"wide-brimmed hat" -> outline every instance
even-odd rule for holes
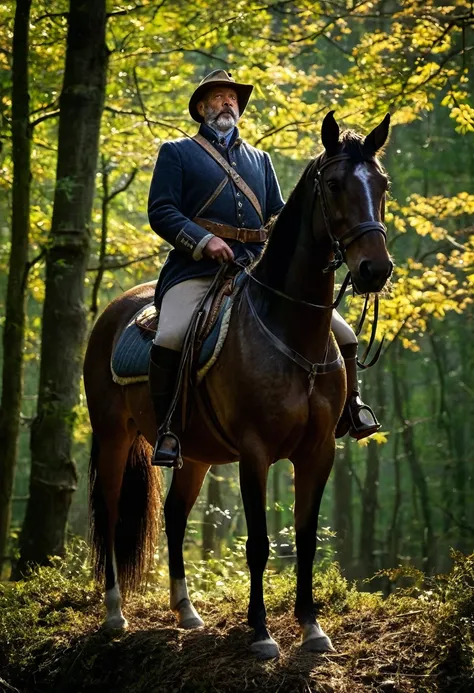
[[[215,70],[206,76],[200,83],[190,98],[189,107],[189,111],[192,118],[199,123],[203,122],[203,118],[199,113],[197,109],[197,105],[202,99],[206,91],[212,88],[222,86],[234,89],[237,94],[240,115],[244,112],[253,89],[253,85],[237,83],[226,70]]]

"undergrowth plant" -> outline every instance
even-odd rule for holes
[[[111,639],[99,634],[103,615],[102,588],[91,580],[87,547],[83,542],[74,541],[65,559],[53,559],[52,566],[34,570],[27,579],[14,583],[0,582],[0,670],[9,683],[27,691],[31,677],[37,680],[40,673],[48,687],[39,690],[54,690],[55,677],[64,675],[63,667],[71,666],[71,657],[81,671],[84,682],[111,647],[118,648],[120,658],[126,651],[136,661],[143,651],[133,653],[143,638],[153,639],[156,661],[162,668],[165,654],[168,680],[191,667],[196,679],[202,680],[195,690],[208,690],[206,681],[214,664],[199,668],[196,658],[187,660],[199,644],[204,659],[214,662],[216,648],[222,648],[223,656],[234,658],[235,683],[227,682],[222,691],[238,691],[240,658],[247,669],[255,666],[246,649],[246,614],[249,586],[248,572],[244,562],[244,542],[238,543],[220,558],[194,562],[188,571],[191,594],[208,626],[200,637],[176,630],[168,605],[167,575],[159,565],[143,592],[131,598],[126,606],[130,622],[130,633]],[[314,573],[314,594],[324,628],[331,634],[338,655],[315,659],[309,668],[304,659],[304,672],[294,665],[299,680],[290,678],[284,691],[299,690],[303,674],[309,690],[316,690],[312,677],[322,673],[340,681],[331,691],[363,691],[368,681],[376,685],[392,680],[395,691],[468,691],[474,683],[474,557],[452,552],[453,567],[449,574],[428,577],[419,571],[407,566],[383,573],[393,584],[395,591],[385,600],[381,593],[361,592],[342,575],[338,565],[330,562]],[[266,599],[272,630],[282,646],[282,663],[296,656],[298,630],[293,614],[296,575],[294,564],[283,570],[273,569],[271,560],[265,578]],[[278,690],[278,677],[271,679],[280,665],[274,664],[272,669],[266,669],[265,690]],[[188,638],[195,638],[189,652],[185,646]],[[263,676],[262,666],[251,675]],[[235,654],[235,642],[240,643],[240,654]],[[130,685],[129,691],[142,691],[140,687]]]

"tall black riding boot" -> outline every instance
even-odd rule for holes
[[[152,465],[175,467],[178,460],[180,446],[178,436],[170,431],[161,430],[170,407],[175,390],[179,366],[181,358],[181,353],[153,343],[150,351],[149,374],[149,386],[158,429],[157,438],[152,461]]]
[[[336,438],[340,438],[348,432],[351,437],[360,440],[371,435],[379,430],[381,426],[370,406],[365,404],[362,400],[358,389],[357,368],[356,354],[357,348],[357,344],[350,344],[340,347],[341,353],[344,358],[347,377],[347,397],[345,406],[336,430]]]

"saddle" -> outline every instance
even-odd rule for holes
[[[182,366],[187,368],[186,376],[194,383],[199,383],[217,360],[225,340],[233,304],[245,276],[242,271],[235,275],[222,277],[214,283],[203,305],[198,307],[197,313],[192,320],[184,346],[189,352]],[[111,369],[114,382],[124,385],[148,381],[149,352],[158,327],[159,313],[152,302],[139,310],[132,318],[119,337],[112,356]]]

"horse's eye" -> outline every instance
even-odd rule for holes
[[[327,181],[327,185],[330,191],[334,193],[339,191],[339,182],[335,179],[330,179]]]

